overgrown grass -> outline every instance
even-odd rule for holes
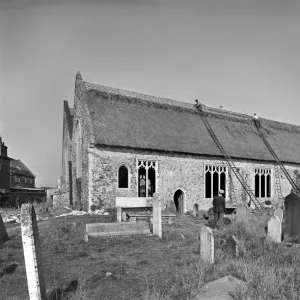
[[[179,217],[172,225],[163,225],[163,238],[160,240],[154,237],[142,236],[134,236],[130,238],[111,238],[91,240],[88,244],[84,242],[83,238],[85,227],[85,222],[103,222],[100,216],[95,216],[92,221],[87,215],[82,217],[71,217],[39,222],[39,227],[46,285],[48,293],[52,295],[50,299],[84,300],[91,299],[138,299],[147,300],[194,299],[204,285],[210,281],[229,274],[245,281],[246,286],[235,291],[233,295],[235,300],[253,299],[265,299],[269,300],[286,299],[300,299],[300,250],[296,247],[288,247],[283,244],[275,244],[266,237],[264,228],[265,224],[254,222],[247,226],[231,225],[215,232],[215,263],[211,265],[205,264],[200,258],[199,231],[206,221],[202,219],[194,219],[190,216]],[[0,250],[0,274],[8,265],[17,264],[16,270],[11,274],[4,274],[0,279],[1,299],[28,299],[27,284],[19,226],[16,230],[16,236],[6,243]],[[233,233],[240,241],[241,252],[238,258],[232,257],[222,245],[221,240],[230,236]],[[69,286],[70,281],[74,284]]]

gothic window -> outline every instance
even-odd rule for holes
[[[82,176],[82,139],[81,126],[79,122],[77,120],[76,127],[75,139],[76,147],[76,170],[77,178],[81,178]]]
[[[206,165],[205,168],[205,198],[212,198],[218,194],[219,189],[223,189],[225,193],[224,194],[225,199],[226,197],[226,177],[227,167],[223,166],[210,165]]]
[[[119,168],[118,173],[118,188],[128,188],[129,177],[129,173],[127,167],[123,165]]]
[[[153,161],[149,161],[139,160],[137,161],[138,177],[138,197],[153,197],[153,195],[156,191],[156,178],[157,166],[157,162]]]
[[[255,189],[254,187],[255,193],[255,197],[260,198],[270,198],[271,196],[271,169],[267,169],[261,168],[263,169],[257,168],[255,170],[255,181],[254,179],[255,185]]]

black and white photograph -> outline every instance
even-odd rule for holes
[[[300,0],[0,0],[0,300],[265,300],[300,300]]]

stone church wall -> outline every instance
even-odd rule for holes
[[[130,149],[126,152],[122,149],[117,150],[96,147],[94,153],[92,189],[92,195],[89,206],[94,205],[101,207],[115,207],[116,197],[138,197],[137,190],[137,174],[136,163],[137,159],[151,160],[158,161],[157,190],[165,205],[174,199],[173,197],[176,190],[181,189],[184,193],[184,211],[192,210],[194,204],[198,204],[200,209],[208,209],[211,205],[212,199],[205,199],[205,180],[204,169],[206,164],[213,165],[222,165],[227,166],[226,161],[215,159],[210,159],[192,156],[171,154],[169,155],[152,152],[138,152]],[[236,161],[234,165],[239,168],[242,175],[247,181],[248,185],[254,190],[254,176],[255,168],[271,168],[272,172],[271,187],[271,199],[276,202],[278,198],[277,188],[275,183],[274,172],[274,164],[269,164],[255,163],[247,161]],[[117,181],[119,167],[123,164],[128,167],[130,183],[128,189],[118,189]],[[236,196],[239,202],[243,196],[243,191],[237,178],[233,174],[233,182]],[[283,196],[287,195],[290,191],[290,185],[282,172],[281,175],[281,183]],[[226,188],[229,201],[229,189],[230,181],[228,175]],[[285,167],[292,173],[297,168],[290,166]],[[245,194],[244,197],[249,198]]]

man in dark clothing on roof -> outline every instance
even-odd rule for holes
[[[214,220],[214,225],[215,227],[219,227],[223,224],[223,220],[226,209],[226,207],[225,198],[223,197],[224,191],[225,190],[220,189],[219,192],[218,196],[215,196],[213,200],[213,204]]]
[[[198,111],[202,111],[202,105],[203,104],[199,103],[198,99],[195,100],[196,104],[193,106],[196,107]]]

